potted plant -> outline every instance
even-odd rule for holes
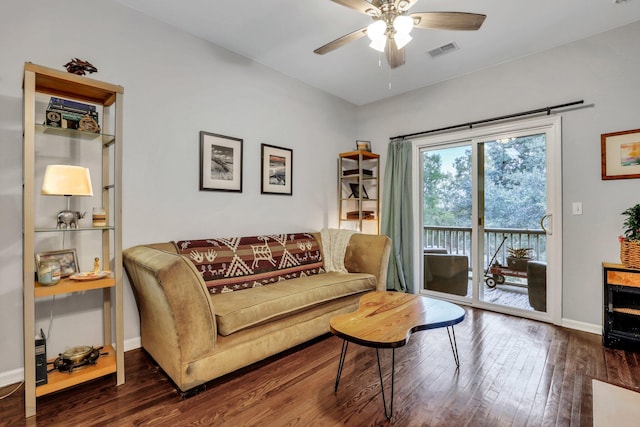
[[[640,204],[636,204],[635,206],[629,208],[622,212],[625,217],[623,224],[624,230],[624,234],[619,238],[621,245],[620,251],[622,264],[631,268],[640,268]]]
[[[640,241],[640,204],[637,204],[621,213],[626,216],[623,224],[624,228],[624,238],[628,240],[635,241]]]
[[[534,248],[514,248],[508,247],[507,249],[508,255],[506,259],[507,263],[509,269],[517,271],[527,271],[527,262],[531,259],[530,252]]]

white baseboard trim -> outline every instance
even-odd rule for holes
[[[141,347],[141,340],[140,336],[135,338],[129,339],[124,341],[124,350],[125,352],[131,350],[136,349]]]
[[[23,367],[13,370],[4,372],[0,372],[0,387],[2,387],[21,382],[24,380],[24,368]],[[141,341],[140,337],[129,339],[124,341],[124,352],[131,350],[136,349],[141,347]]]
[[[599,335],[602,335],[602,325],[598,324],[594,324],[563,318],[561,322],[561,326],[572,329]]]
[[[17,369],[0,373],[0,387],[2,387],[22,382],[24,378],[24,368],[19,368]]]

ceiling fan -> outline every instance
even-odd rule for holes
[[[360,38],[366,35],[371,39],[370,47],[385,53],[390,68],[394,69],[405,63],[405,56],[404,47],[412,38],[409,34],[412,28],[454,30],[478,30],[487,16],[482,14],[458,12],[420,12],[408,14],[407,11],[419,0],[330,0],[372,17],[373,22],[366,27],[361,28],[337,39],[315,50],[314,53],[322,55]]]

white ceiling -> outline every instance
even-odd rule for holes
[[[611,0],[419,0],[409,12],[447,11],[481,13],[488,16],[479,31],[452,31],[413,29],[413,40],[406,48],[406,64],[394,70],[390,70],[384,57],[369,47],[366,36],[322,56],[313,53],[314,49],[370,23],[372,18],[328,0],[116,0],[125,5],[267,66],[357,105],[361,105],[392,96],[580,39],[640,20],[640,0],[625,0],[618,4]],[[453,41],[460,49],[434,59],[426,52]]]

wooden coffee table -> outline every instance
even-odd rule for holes
[[[334,391],[337,392],[349,342],[375,348],[376,352],[385,416],[389,420],[393,414],[393,407],[395,364],[395,348],[405,346],[412,332],[431,329],[446,327],[457,370],[459,366],[459,358],[453,326],[461,322],[465,316],[465,312],[461,307],[448,302],[411,294],[396,292],[370,292],[360,298],[358,311],[333,317],[330,321],[330,331],[344,340],[342,347]],[[392,368],[390,406],[388,412],[379,355],[380,348],[392,348]]]

